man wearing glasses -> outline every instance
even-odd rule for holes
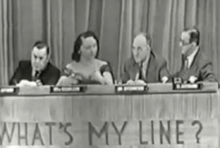
[[[125,63],[123,71],[122,79],[122,83],[124,83],[132,85],[134,84],[139,85],[143,85],[147,83],[155,83],[160,82],[164,83],[168,81],[169,77],[169,74],[167,68],[167,64],[164,58],[163,57],[158,55],[152,51],[151,43],[151,39],[148,33],[140,33],[134,38],[132,48],[132,57]]]
[[[213,72],[213,68],[211,60],[203,53],[199,46],[200,37],[200,33],[198,29],[194,27],[192,28],[187,28],[181,33],[180,42],[181,49],[182,55],[182,65],[180,71],[176,73],[173,77],[178,77],[182,78],[185,83],[194,83],[200,81],[207,81],[211,82],[216,81],[215,76]]]

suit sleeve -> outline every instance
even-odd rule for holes
[[[22,78],[22,65],[20,61],[19,64],[19,65],[15,71],[12,77],[9,82],[9,85],[15,85],[20,82],[20,81]]]
[[[213,67],[211,62],[209,62],[203,66],[200,72],[200,76],[203,81],[213,82],[217,82],[217,78],[216,80],[215,75],[213,71]]]
[[[61,75],[61,74],[60,70],[56,70],[56,72],[52,73],[51,72],[51,76],[48,81],[47,84],[44,85],[56,85]]]
[[[162,63],[160,70],[160,75],[159,73],[160,77],[160,82],[162,78],[166,76],[167,77],[170,79],[170,75],[168,70],[167,67],[167,62],[164,60]]]
[[[127,83],[127,82],[129,79],[129,75],[126,64],[125,64],[122,71],[122,83]]]

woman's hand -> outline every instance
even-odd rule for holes
[[[75,79],[79,81],[81,81],[85,80],[85,78],[82,74],[76,73],[74,75],[73,73],[70,77],[70,78]]]
[[[70,86],[75,85],[79,83],[79,80],[78,80],[73,77],[62,76],[59,80],[57,84],[59,86]]]
[[[104,78],[101,74],[100,71],[96,71],[90,75],[89,78],[90,80],[94,80],[100,82],[101,84],[105,84],[106,83]]]

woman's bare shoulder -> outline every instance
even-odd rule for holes
[[[66,68],[71,69],[72,69],[76,68],[77,64],[77,62],[73,61],[72,62],[67,64],[66,67]]]
[[[98,66],[100,67],[104,65],[105,65],[109,64],[105,61],[99,59],[95,59],[97,60],[95,61]]]

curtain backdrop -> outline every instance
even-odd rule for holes
[[[135,34],[141,31],[149,32],[153,40],[153,50],[161,55],[167,60],[169,69],[172,74],[180,68],[180,57],[179,38],[180,34],[184,27],[188,26],[197,25],[201,32],[201,49],[205,51],[207,55],[213,62],[215,74],[220,78],[220,72],[219,63],[220,51],[218,50],[220,46],[220,31],[218,26],[220,26],[220,1],[218,0],[0,0],[0,85],[7,85],[9,79],[18,65],[18,61],[24,59],[30,59],[30,55],[32,46],[37,40],[43,40],[47,42],[52,49],[52,61],[57,67],[61,68],[71,61],[71,54],[73,50],[73,44],[78,34],[89,29],[94,31],[100,39],[101,49],[99,58],[110,62],[112,66],[117,80],[120,76],[120,72],[124,61],[131,55],[131,46],[132,40]]]

